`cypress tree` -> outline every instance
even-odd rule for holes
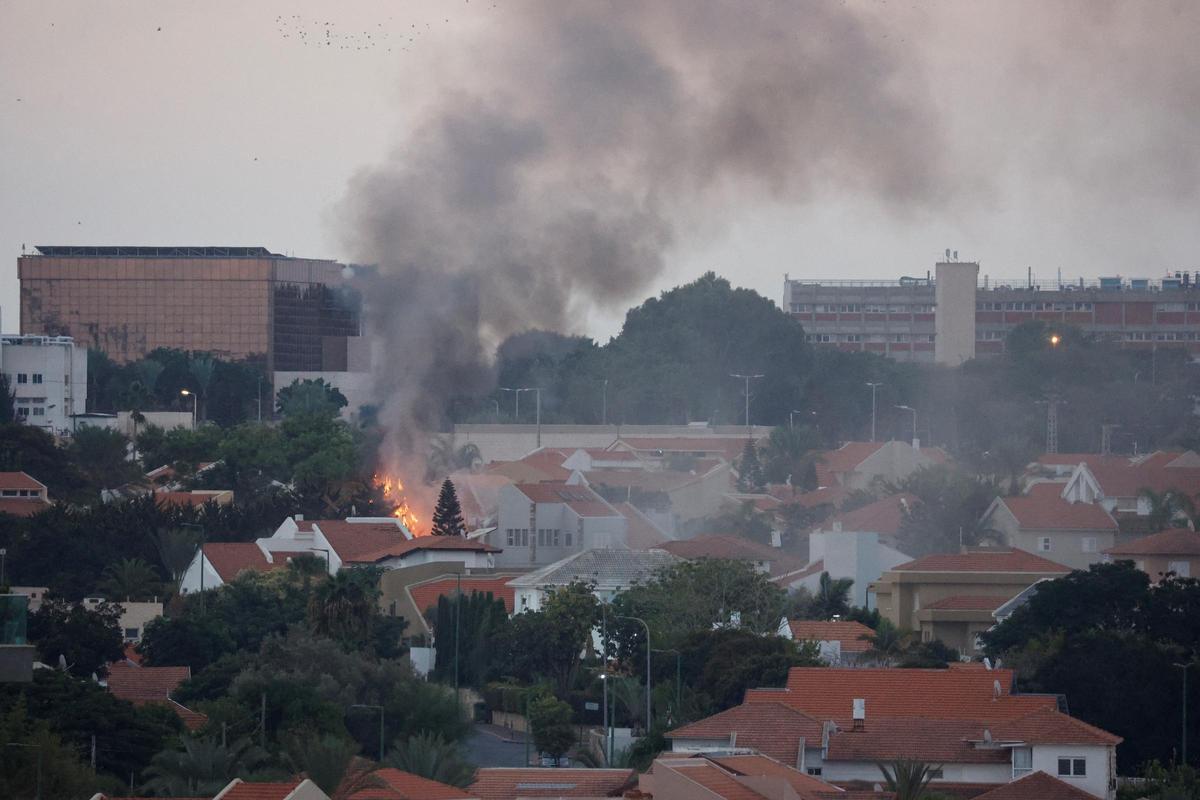
[[[739,464],[739,472],[737,487],[740,492],[755,492],[762,491],[765,486],[765,479],[755,444],[752,439],[747,439]]]
[[[448,477],[442,485],[436,507],[433,516],[431,534],[441,536],[466,536],[466,528],[459,500],[453,483]]]

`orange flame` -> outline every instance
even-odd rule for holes
[[[382,476],[377,473],[373,477],[375,485],[381,489],[384,499],[394,505],[390,515],[400,520],[413,535],[423,535],[419,529],[420,519],[412,509],[404,494],[405,490],[404,484],[400,479],[386,475]]]

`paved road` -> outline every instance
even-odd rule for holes
[[[510,731],[502,727],[489,725],[475,725],[463,746],[464,754],[468,761],[479,767],[519,767],[524,765],[525,745],[522,733]]]

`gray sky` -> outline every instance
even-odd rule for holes
[[[0,301],[6,333],[18,327],[16,260],[23,244],[252,244],[306,256],[349,258],[361,250],[336,212],[354,175],[402,155],[420,109],[473,86],[479,70],[490,69],[499,49],[514,58],[539,58],[538,5],[524,2],[225,2],[0,0]],[[909,97],[930,154],[911,169],[937,172],[932,202],[882,201],[871,185],[839,174],[803,193],[751,194],[704,209],[702,222],[678,227],[653,292],[711,269],[779,301],[784,272],[794,276],[884,278],[923,273],[947,246],[982,262],[984,274],[1053,276],[1160,275],[1167,269],[1200,269],[1196,238],[1200,152],[1200,3],[1014,2],[827,3],[862,24],[889,71],[860,75]],[[603,337],[615,332],[621,316],[603,308],[575,316],[576,329]],[[827,96],[811,113],[841,119]],[[912,137],[912,129],[875,131],[875,137]],[[879,68],[848,58],[846,70]],[[830,174],[854,168],[833,158]],[[835,25],[825,44],[842,47]],[[642,287],[627,302],[638,302],[649,293]],[[785,24],[805,26],[793,11]]]

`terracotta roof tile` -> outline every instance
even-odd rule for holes
[[[999,725],[991,731],[994,739],[1004,741],[1019,741],[1032,744],[1115,745],[1124,740],[1120,737],[1062,713],[1053,708],[1044,708],[1022,717]]]
[[[665,470],[644,470],[610,469],[592,470],[584,473],[589,484],[617,489],[635,489],[647,492],[670,492],[700,481],[716,466],[725,462],[707,462],[693,471]]]
[[[843,486],[826,486],[810,491],[804,491],[796,487],[783,484],[772,484],[767,487],[767,492],[785,504],[797,504],[805,508],[812,508],[823,505],[839,505],[851,491]]]
[[[355,562],[361,557],[403,544],[410,540],[398,523],[378,522],[349,522],[345,520],[316,520],[312,523],[326,539],[341,561]]]
[[[0,498],[0,512],[17,517],[29,517],[51,508],[51,503],[41,498]]]
[[[680,764],[672,768],[679,775],[697,784],[723,800],[765,800],[766,796],[737,781],[733,775],[704,760],[698,760],[693,764]]]
[[[470,796],[484,800],[512,800],[518,797],[585,797],[589,798],[618,796],[633,783],[637,772],[631,769],[521,768],[482,768],[477,771],[474,782],[467,788]]]
[[[1112,555],[1200,555],[1200,532],[1179,528],[1174,528],[1113,547],[1103,552]]]
[[[348,563],[373,563],[387,558],[396,557],[402,558],[413,552],[424,551],[464,551],[488,553],[497,553],[501,550],[482,541],[456,536],[437,536],[427,535],[402,540],[373,551],[362,552],[351,558],[343,559]]]
[[[818,473],[823,471],[832,475],[840,474],[852,471],[864,461],[883,447],[886,443],[880,442],[847,442],[841,448],[823,453],[817,467]]]
[[[619,516],[616,511],[589,487],[548,481],[539,483],[524,483],[515,485],[531,502],[541,504],[565,504],[579,515],[585,517],[602,517]]]
[[[1106,464],[1093,466],[1089,465],[1089,469],[1100,485],[1105,495],[1109,497],[1136,497],[1144,488],[1158,492],[1176,490],[1193,497],[1200,491],[1200,468],[1185,466],[1167,466],[1170,462],[1180,457],[1181,453],[1155,453],[1136,463],[1120,465]]]
[[[301,779],[288,782],[269,782],[259,783],[239,782],[230,788],[223,794],[219,795],[220,800],[284,800],[302,783]]]
[[[842,653],[860,653],[869,650],[871,645],[867,638],[874,635],[874,630],[859,622],[834,620],[828,621],[806,620],[790,620],[788,624],[795,641],[840,641]]]
[[[817,778],[808,775],[775,759],[762,755],[735,755],[733,756],[706,756],[708,760],[735,774],[747,776],[766,776],[782,778],[803,797],[810,796],[815,792],[826,792],[835,789],[831,785]]]
[[[862,761],[878,763],[904,759],[917,760],[929,763],[999,764],[1010,763],[1011,755],[1007,749],[996,748],[980,749],[972,743],[980,740],[984,725],[974,720],[957,720],[914,718],[872,718],[869,703],[867,717],[862,730],[841,730],[830,737],[827,761]]]
[[[1012,598],[1005,596],[985,596],[953,595],[932,602],[922,607],[926,609],[984,611],[993,611]]]
[[[385,768],[373,771],[371,775],[385,785],[388,792],[387,797],[399,800],[467,800],[473,796],[460,788],[435,781],[393,768]],[[374,795],[370,794],[371,790],[363,790],[352,795],[352,800],[374,800]]]
[[[272,557],[274,561],[268,561],[264,552],[256,543],[225,542],[203,544],[203,555],[224,582],[231,582],[243,571],[263,572],[286,566],[286,559]]]
[[[893,567],[897,571],[966,572],[1007,572],[1064,574],[1071,572],[1069,568],[1023,550],[1013,548],[1000,550],[978,551],[956,554],[936,554],[927,556]]]
[[[167,701],[171,693],[184,681],[191,677],[190,668],[185,666],[173,667],[141,667],[122,661],[110,665],[107,683],[109,691],[118,698],[133,702],[142,701]]]
[[[1041,708],[1057,708],[1057,699],[1047,695],[1011,695],[1013,672],[1008,669],[987,670],[981,663],[950,669],[920,669],[886,668],[861,669],[797,667],[790,669],[786,689],[755,689],[747,692],[746,703],[751,705],[762,702],[787,705],[818,719],[851,722],[853,700],[860,698],[866,701],[867,718],[902,717],[940,719],[1006,720],[1021,717]],[[997,682],[1000,688],[999,699],[994,694]]]
[[[746,703],[676,729],[666,734],[667,738],[729,741],[731,734],[735,734],[736,746],[752,748],[763,754],[782,762],[793,762],[797,756],[801,739],[820,741],[823,725],[818,719],[798,710],[779,703],[764,702],[752,704]]]
[[[771,547],[736,536],[715,534],[665,542],[659,547],[684,559],[723,559],[745,561],[767,562],[772,577],[795,572],[805,568],[804,562],[778,548]]]
[[[17,471],[15,472],[0,472],[0,489],[31,490],[46,490],[46,486],[23,471]]]
[[[917,498],[909,494],[898,494],[882,498],[860,508],[839,514],[822,523],[818,528],[823,531],[833,531],[835,525],[840,523],[842,531],[853,532],[872,532],[894,536],[898,534],[907,511],[917,502]]]
[[[442,596],[453,596],[460,584],[456,578],[443,576],[409,586],[408,591],[418,611],[423,614],[426,610],[437,605],[438,599]],[[461,588],[464,594],[480,593],[485,594],[490,592],[495,598],[503,601],[507,612],[512,614],[514,606],[514,590],[506,585],[516,575],[500,575],[502,576],[474,577],[464,576],[461,580]]]
[[[1033,486],[1030,494],[1000,498],[999,502],[1009,509],[1022,528],[1060,530],[1116,530],[1118,526],[1114,518],[1099,504],[1083,503],[1073,503],[1061,497],[1062,486],[1057,484],[1040,484]]]
[[[622,437],[619,442],[636,451],[644,452],[661,450],[665,453],[716,453],[730,462],[741,456],[746,441],[744,437]]]
[[[1044,772],[1038,771],[979,795],[974,800],[1095,800],[1094,796],[1088,792],[1049,775]]]

